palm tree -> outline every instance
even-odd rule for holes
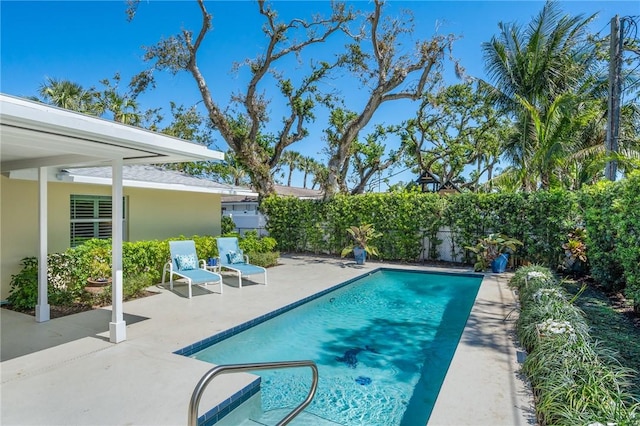
[[[113,114],[113,120],[125,124],[139,126],[142,121],[143,115],[139,110],[137,102],[133,99],[129,97],[120,95],[115,92],[116,91],[106,92],[105,100],[105,109]]]
[[[323,188],[326,184],[328,178],[329,172],[328,167],[322,163],[316,162],[314,166],[312,184],[311,189],[315,189],[316,187]]]
[[[287,186],[291,187],[292,175],[294,170],[299,167],[299,165],[303,157],[299,152],[287,150],[282,153],[280,160],[280,164],[287,166],[289,170],[287,182]]]
[[[563,154],[571,150],[571,144],[579,134],[577,114],[590,98],[589,84],[595,68],[596,54],[595,47],[587,42],[587,26],[596,15],[586,18],[563,15],[556,2],[548,1],[540,12],[525,29],[517,24],[499,24],[500,34],[489,42],[482,45],[487,72],[493,83],[494,94],[499,105],[516,120],[517,134],[505,144],[505,157],[512,165],[521,179],[521,189],[532,190],[538,187],[548,188],[553,170],[549,170]],[[565,131],[568,123],[574,132]]]
[[[307,181],[309,174],[313,174],[317,167],[317,163],[315,159],[311,157],[303,156],[300,161],[299,166],[302,172],[304,173],[303,178],[303,188],[307,188]]]
[[[74,111],[96,115],[100,115],[101,112],[96,102],[96,94],[93,89],[85,90],[80,84],[67,80],[60,80],[48,77],[45,82],[39,88],[38,93],[42,98],[43,102],[63,108]]]

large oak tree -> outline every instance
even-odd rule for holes
[[[321,93],[319,83],[329,78],[355,78],[365,99],[359,108],[350,108],[354,113],[337,140],[329,160],[328,175],[324,182],[325,194],[330,197],[341,189],[340,171],[348,161],[359,132],[367,126],[382,103],[403,99],[419,99],[432,82],[439,78],[438,71],[446,51],[451,45],[453,37],[438,35],[429,40],[416,42],[411,49],[401,45],[403,37],[413,34],[411,17],[387,18],[383,17],[383,1],[375,0],[373,11],[368,13],[354,12],[343,3],[331,3],[332,13],[327,17],[315,15],[309,19],[297,18],[282,22],[271,5],[263,0],[257,1],[257,11],[264,20],[263,31],[267,41],[263,50],[243,63],[250,68],[251,77],[247,85],[229,100],[216,98],[198,64],[198,53],[212,29],[213,16],[207,9],[204,0],[196,0],[202,19],[196,31],[186,29],[147,48],[145,58],[152,65],[135,79],[142,90],[153,83],[153,71],[189,72],[195,80],[212,125],[225,141],[249,174],[255,189],[263,196],[274,193],[273,169],[277,167],[285,148],[308,137],[308,123],[313,120],[320,105],[331,108],[341,101],[336,93]],[[299,58],[312,46],[342,34],[350,40],[343,52],[334,52],[330,57],[309,61],[306,74],[299,69],[275,68],[290,58]],[[284,99],[287,111],[276,131],[267,139],[271,142],[266,146],[258,141],[266,131],[265,123],[274,122],[269,104],[275,98]],[[128,11],[130,18],[134,16],[139,0],[132,0]],[[268,84],[269,77],[277,80],[275,85]]]

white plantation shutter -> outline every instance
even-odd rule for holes
[[[112,227],[112,200],[110,196],[71,195],[70,200],[70,217],[71,219],[70,242],[72,248],[91,238],[107,239],[111,237]],[[122,218],[126,226],[126,197],[124,197],[124,205]],[[123,231],[127,227],[123,226]]]

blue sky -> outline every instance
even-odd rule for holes
[[[47,77],[71,80],[84,86],[100,88],[99,81],[120,72],[124,84],[136,73],[145,68],[141,46],[152,45],[162,38],[178,33],[182,27],[196,29],[201,20],[197,3],[188,0],[174,1],[143,0],[134,22],[126,22],[124,1],[0,1],[1,33],[0,92],[24,97],[35,95]],[[526,24],[541,10],[543,1],[389,1],[389,14],[394,14],[401,8],[413,9],[417,37],[424,39],[436,33],[461,36],[454,44],[453,56],[459,58],[469,74],[475,77],[484,77],[481,44],[497,34],[499,21]],[[200,67],[217,101],[222,107],[227,106],[230,92],[243,89],[244,73],[235,75],[230,71],[233,63],[256,55],[265,44],[256,4],[252,1],[207,1],[209,12],[213,14],[213,30],[199,56]],[[182,73],[175,76],[162,75],[156,90],[139,98],[142,108],[161,108],[168,112],[170,100],[190,106],[200,100],[196,85],[190,74]],[[569,14],[599,15],[590,28],[595,32],[608,33],[610,19],[615,15],[639,15],[640,7],[638,1],[569,1],[560,3],[563,10]],[[307,17],[313,12],[328,12],[328,3],[323,1],[287,1],[273,3],[283,18],[293,16]],[[322,131],[327,120],[320,115],[308,139],[291,147],[304,154],[322,158]],[[413,106],[406,102],[382,107],[372,121],[388,124],[400,121]],[[361,1],[352,3],[356,8],[372,10],[372,3]],[[358,90],[349,93],[353,107],[357,108]],[[337,49],[336,45],[327,42],[322,49]],[[214,143],[223,149],[227,149],[222,139]],[[449,72],[447,78],[451,84],[456,82]]]

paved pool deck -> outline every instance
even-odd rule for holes
[[[128,339],[118,344],[110,344],[108,326],[112,312],[105,308],[38,323],[30,316],[1,308],[0,425],[186,425],[189,400],[197,381],[213,366],[204,362],[174,354],[174,351],[380,267],[387,267],[456,272],[471,272],[470,270],[437,268],[419,265],[401,265],[370,261],[362,267],[338,258],[291,255],[281,257],[281,264],[268,270],[269,286],[261,285],[261,277],[238,288],[236,277],[226,275],[223,295],[219,286],[210,286],[208,291],[195,287],[193,299],[186,299],[186,286],[175,286],[173,292],[160,286],[150,288],[159,294],[123,303]],[[433,425],[510,425],[535,425],[531,392],[519,373],[521,354],[514,336],[515,298],[508,286],[509,274],[486,274],[428,424]],[[252,381],[253,377],[245,373],[217,377],[204,394],[200,406],[200,415]]]

